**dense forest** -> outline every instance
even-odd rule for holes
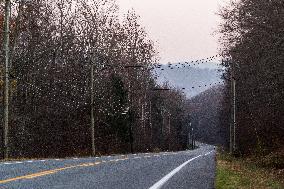
[[[160,73],[165,65],[155,66],[158,61],[158,51],[139,20],[139,16],[132,10],[121,17],[118,4],[112,0],[79,1],[63,0],[54,1],[48,0],[37,0],[35,1],[12,1],[12,7],[10,27],[9,96],[9,119],[8,144],[9,157],[50,157],[87,156],[92,154],[92,142],[94,142],[97,155],[120,153],[186,149],[188,144],[189,122],[191,122],[195,131],[194,135],[197,140],[230,149],[230,137],[234,134],[236,141],[233,151],[234,155],[268,157],[275,157],[273,166],[283,167],[284,151],[283,146],[284,130],[283,125],[284,65],[284,2],[280,0],[247,0],[231,1],[227,6],[220,8],[219,14],[222,20],[218,30],[220,38],[222,60],[224,85],[215,86],[190,99],[180,90],[174,88],[165,83],[158,82],[156,73]],[[0,107],[2,113],[4,106],[4,76],[5,70],[4,51],[1,50],[0,85]],[[4,1],[0,0],[0,23],[4,21]],[[232,112],[236,112],[236,132],[232,133]],[[3,25],[1,24],[0,43],[3,48]],[[4,133],[0,138],[1,149],[4,149]],[[198,83],[198,77],[192,78],[187,83]],[[235,109],[233,108],[234,96],[234,82],[235,84]],[[1,134],[5,127],[0,126]],[[191,95],[190,86],[187,92]]]
[[[239,1],[232,1],[220,9],[219,14],[222,20],[218,30],[220,37],[222,60],[225,71],[222,75],[226,85],[214,87],[192,98],[188,101],[191,120],[195,129],[195,136],[197,140],[224,147],[228,152],[232,143],[232,153],[237,156],[248,157],[257,157],[258,163],[275,168],[284,168],[284,126],[284,116],[283,118],[284,107],[283,101],[284,93],[284,2],[280,0],[241,0]],[[235,132],[234,131],[233,120],[234,111],[236,119]],[[233,139],[235,136],[235,146],[233,146]],[[235,112],[234,109],[234,95],[235,97]]]
[[[9,95],[9,116],[8,147],[9,157],[50,157],[83,156],[92,154],[92,129],[95,131],[94,140],[97,155],[116,153],[168,150],[181,150],[186,148],[187,138],[185,95],[176,89],[164,90],[158,90],[168,87],[156,83],[153,68],[158,56],[153,42],[149,37],[139,22],[139,17],[134,11],[130,11],[120,19],[118,6],[115,1],[105,0],[90,1],[86,0],[73,1],[69,0],[52,1],[48,0],[36,0],[34,1],[12,1],[12,10],[11,17],[9,77],[10,82]],[[4,91],[4,52],[0,50],[1,72],[1,91]],[[2,0],[0,8],[0,20],[3,24],[4,12],[4,1]],[[3,25],[1,24],[0,43],[3,47]],[[91,126],[91,110],[93,110],[94,129]],[[1,93],[1,110],[3,113],[3,93]],[[2,134],[0,145],[4,148]]]
[[[227,68],[223,78],[226,80],[226,93],[224,98],[226,102],[232,102],[232,95],[231,86],[232,80],[236,80],[236,147],[234,150],[239,154],[245,155],[256,154],[262,156],[276,154],[275,159],[278,163],[282,162],[281,166],[284,167],[284,151],[283,147],[284,141],[284,119],[283,115],[284,109],[284,64],[284,1],[280,0],[242,0],[238,1],[232,1],[226,6],[220,9],[219,15],[221,16],[222,22],[219,28],[220,38],[220,42],[222,45],[223,65]]]
[[[217,85],[188,100],[188,105],[190,108],[189,112],[190,117],[194,130],[195,140],[209,144],[210,144],[228,149],[229,143],[229,124],[230,120],[228,115],[230,114],[229,108],[225,109],[225,107],[228,107],[228,102],[224,107],[225,100],[224,96],[225,92],[225,89],[223,85]]]

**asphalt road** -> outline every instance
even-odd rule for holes
[[[213,146],[204,145],[193,151],[171,152],[161,153],[137,154],[113,156],[90,158],[54,159],[35,160],[12,162],[0,162],[0,189],[48,189],[50,188],[71,189],[155,189],[161,188],[166,189],[177,189],[181,188],[190,189],[210,189],[214,188],[215,167],[215,151]]]

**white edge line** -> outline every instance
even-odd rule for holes
[[[178,172],[185,166],[192,161],[202,156],[203,155],[199,155],[199,156],[193,158],[185,162],[165,176],[160,180],[148,189],[159,189],[172,177]]]

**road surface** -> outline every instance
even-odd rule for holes
[[[68,189],[160,189],[177,189],[181,188],[190,189],[210,189],[214,188],[215,167],[215,151],[213,146],[203,145],[201,147],[193,151],[154,153],[124,155],[87,158],[57,159],[32,160],[28,161],[0,162],[0,189]]]

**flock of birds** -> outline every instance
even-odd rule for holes
[[[153,67],[153,69],[157,70],[158,69],[161,71],[165,71],[165,66],[169,69],[173,70],[174,69],[185,68],[189,68],[203,64],[207,63],[211,63],[212,62],[218,58],[222,57],[220,56],[222,55],[218,54],[216,55],[202,59],[192,61],[188,62],[184,62],[174,63],[176,64],[169,63],[165,65],[161,64],[155,64]],[[194,86],[191,87],[191,89],[200,88],[205,87],[212,86],[224,83],[224,81],[220,81],[218,82],[210,83],[202,85]],[[154,89],[157,90],[171,90],[169,89]],[[158,79],[159,76],[156,76],[155,79]],[[186,90],[187,89],[183,87],[182,90]],[[218,64],[221,65],[221,63]]]

